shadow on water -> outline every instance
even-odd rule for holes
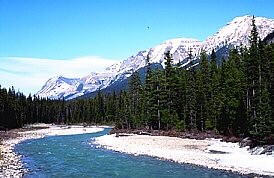
[[[185,164],[179,164],[169,161],[160,160],[146,156],[134,156],[104,149],[93,143],[94,138],[107,134],[111,129],[104,129],[104,131],[96,133],[65,136],[53,136],[40,139],[24,141],[16,146],[16,151],[22,155],[22,159],[25,168],[30,171],[23,177],[29,178],[60,177],[132,177],[151,177],[155,177],[159,178],[164,177],[178,177],[182,178],[207,177],[213,178],[226,177],[245,177],[239,175],[217,170],[212,170],[201,167]]]

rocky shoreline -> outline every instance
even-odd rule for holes
[[[0,177],[8,178],[11,177],[15,178],[19,178],[23,177],[28,170],[24,169],[19,155],[14,152],[14,146],[19,143],[26,140],[42,138],[46,136],[63,135],[68,135],[81,134],[98,132],[103,130],[107,126],[98,127],[94,126],[91,127],[75,126],[57,125],[43,124],[39,124],[35,125],[32,125],[25,128],[10,130],[11,131],[0,132],[0,139],[1,137],[0,144]]]
[[[34,139],[41,138],[45,136],[45,133],[33,132],[39,130],[49,128],[47,127],[42,127],[38,126],[36,127],[26,128],[10,130],[10,131],[1,132],[0,134],[1,138],[0,143],[0,177],[13,177],[17,178],[22,177],[28,171],[23,169],[23,165],[20,160],[20,155],[14,153],[14,146],[19,143],[25,140],[30,139]]]

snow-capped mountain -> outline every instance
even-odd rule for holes
[[[63,98],[68,99],[72,99],[85,94],[91,92],[98,90],[100,87],[104,88],[110,85],[111,80],[114,76],[114,73],[90,73],[92,74],[86,76],[82,78],[66,78],[62,76],[52,77],[54,78],[49,79],[39,92],[37,94],[38,96],[43,97],[47,97],[53,99],[59,99]]]
[[[41,90],[36,93],[41,97],[46,97],[54,99],[61,99],[59,98],[71,99],[98,90],[99,88],[103,89],[115,83],[126,79],[131,75],[133,71],[143,68],[146,64],[145,60],[148,54],[149,55],[151,63],[161,63],[164,67],[164,55],[168,50],[173,56],[174,62],[176,63],[180,61],[182,65],[186,65],[190,62],[187,57],[190,50],[194,56],[198,57],[203,48],[207,54],[211,53],[212,49],[216,51],[224,47],[229,48],[239,46],[241,45],[248,46],[249,41],[248,41],[251,29],[252,16],[243,16],[241,17],[237,17],[222,28],[215,34],[209,37],[204,41],[202,42],[195,39],[185,38],[179,38],[168,40],[152,48],[139,52],[123,61],[112,65],[106,68],[104,72],[100,73],[92,73],[82,78],[77,78],[71,79],[60,76],[55,77],[48,80]],[[255,20],[260,38],[262,39],[270,33],[274,31],[274,19],[269,19],[262,17],[256,17]]]
[[[216,51],[222,47],[228,45],[236,47],[241,45],[248,46],[249,41],[249,37],[251,30],[252,16],[248,16],[238,17],[237,17],[222,28],[215,34],[213,36],[209,37],[203,42],[202,47],[206,52],[211,52],[213,48]],[[273,27],[274,29],[273,23],[274,25],[274,19],[268,19],[264,17],[256,17],[255,20],[255,24],[256,24],[259,36],[262,40],[270,33],[274,30]]]

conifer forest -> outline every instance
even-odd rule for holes
[[[262,144],[273,142],[274,138],[274,44],[265,44],[259,39],[257,29],[253,20],[250,38],[250,47],[240,46],[231,50],[228,59],[223,59],[219,64],[214,49],[209,56],[205,52],[201,53],[199,65],[181,66],[180,63],[174,65],[172,55],[167,51],[165,55],[165,69],[152,69],[148,55],[146,61],[146,72],[144,82],[137,71],[131,75],[128,85],[128,90],[109,94],[105,94],[99,90],[96,97],[87,99],[61,100],[52,100],[35,96],[26,96],[20,92],[16,92],[14,87],[7,89],[0,86],[0,130],[21,127],[26,124],[41,123],[73,124],[77,123],[96,124],[115,124],[116,128],[131,129],[139,129],[143,128],[161,130],[175,130],[179,131],[192,130],[197,130],[201,131],[212,130],[223,135],[240,137],[247,136],[254,138]],[[189,60],[193,59],[191,52],[189,52]]]

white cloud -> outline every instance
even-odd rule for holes
[[[118,61],[103,58],[95,56],[86,56],[82,57],[64,60],[48,59],[32,58],[14,57],[0,57],[0,82],[1,86],[7,88],[13,86],[18,89],[26,95],[30,93],[35,94],[45,83],[48,79],[60,75],[70,78],[80,78],[85,76],[93,72],[102,72],[107,67],[117,62]]]

